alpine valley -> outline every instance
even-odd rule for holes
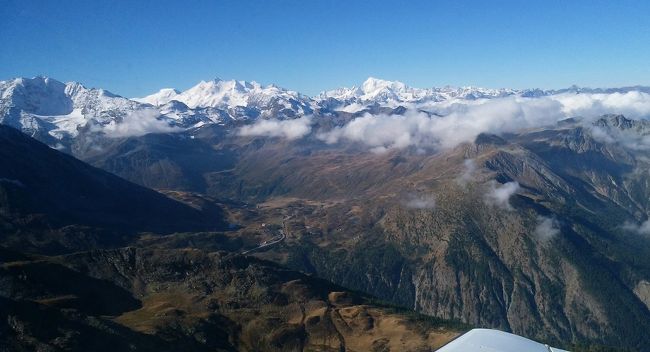
[[[414,88],[399,82],[370,78],[357,87],[333,89],[312,97],[272,85],[240,81],[206,80],[184,91],[168,88],[142,98],[126,98],[104,90],[42,77],[0,81],[0,315],[1,351],[119,350],[277,351],[433,351],[473,327],[497,329],[574,351],[634,350],[650,351],[650,93],[649,87],[540,89]]]

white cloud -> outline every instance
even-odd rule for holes
[[[159,119],[160,113],[154,109],[146,109],[142,110],[139,110],[125,116],[120,123],[114,121],[100,129],[108,136],[111,137],[120,137],[139,136],[150,133],[180,132],[183,129],[171,126],[166,121]]]
[[[409,208],[418,209],[433,209],[435,206],[435,199],[433,195],[411,195],[407,201],[405,202],[405,206]]]
[[[522,129],[553,125],[558,121],[570,117],[582,117],[587,125],[604,114],[623,114],[627,117],[637,119],[650,116],[650,95],[641,92],[607,94],[575,93],[566,93],[538,98],[508,97],[489,99],[467,100],[462,99],[422,104],[412,103],[407,105],[409,109],[402,115],[371,114],[367,113],[333,129],[317,133],[317,138],[330,144],[345,142],[359,143],[366,146],[373,152],[380,153],[391,149],[411,147],[421,148],[452,148],[463,142],[471,142],[481,133],[499,134],[518,131]],[[238,134],[244,136],[262,136],[295,139],[304,137],[312,132],[312,118],[307,116],[292,120],[260,120],[251,125],[240,128]],[[618,140],[627,136],[608,136],[606,132],[597,129],[593,129],[597,137]],[[640,141],[650,149],[650,137]],[[634,145],[639,143],[638,138],[626,144]],[[358,106],[350,104],[349,109],[356,110]]]
[[[474,101],[454,104],[444,108],[441,117],[413,110],[408,111],[403,115],[374,115],[366,114],[330,131],[319,134],[319,138],[331,144],[344,140],[366,144],[372,148],[402,148],[411,146],[452,148],[460,143],[474,140],[482,132],[497,133],[515,131],[522,128],[538,126],[555,122],[564,116],[559,103],[548,99],[504,98],[483,101],[479,103]]]
[[[650,150],[650,135],[645,135],[629,130],[622,130],[614,128],[608,129],[597,126],[591,126],[590,130],[593,137],[597,140],[606,143],[613,143],[618,142],[629,149],[638,150]]]
[[[474,179],[473,175],[477,168],[476,162],[472,159],[466,159],[463,164],[464,166],[464,170],[462,174],[456,179],[456,181],[459,185],[464,186],[468,183]]]
[[[639,224],[634,223],[630,222],[626,222],[623,226],[623,230],[624,229],[631,232],[642,235],[650,235],[650,219],[649,219]]]
[[[596,94],[583,94],[568,93],[551,96],[549,98],[557,101],[562,104],[564,113],[568,116],[596,117],[605,114],[622,114],[629,118],[639,119],[650,116],[650,94],[636,91],[631,91],[626,93]]]
[[[282,137],[291,140],[301,138],[307,135],[311,132],[311,128],[312,120],[310,116],[305,116],[297,119],[287,120],[278,120],[274,119],[268,120],[259,120],[253,124],[241,127],[238,132],[239,135],[244,136],[255,136],[278,137]]]
[[[559,222],[554,218],[547,217],[541,216],[537,216],[537,224],[533,232],[535,236],[542,240],[549,240],[551,239],[560,233]]]
[[[472,142],[480,133],[491,133],[498,134],[554,124],[558,121],[570,117],[583,117],[587,123],[605,114],[623,114],[628,117],[636,119],[650,116],[650,94],[638,92],[600,94],[568,93],[536,98],[510,97],[476,100],[458,100],[435,103],[429,103],[425,106],[411,105],[409,110],[403,115],[369,114],[356,118],[344,125],[319,134],[318,138],[330,144],[346,141],[364,144],[374,151],[379,152],[394,148],[421,147],[451,148],[463,142]],[[428,114],[419,110],[424,108],[432,114]]]
[[[351,113],[355,113],[364,109],[366,106],[362,104],[356,103],[352,103],[350,104],[345,106],[340,109],[340,111]]]
[[[485,196],[485,202],[490,205],[496,206],[507,210],[511,210],[512,208],[509,202],[510,197],[516,193],[520,188],[519,182],[514,181],[499,185],[495,180],[487,184],[489,188]]]

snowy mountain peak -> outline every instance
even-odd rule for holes
[[[7,81],[0,81],[0,123],[11,125],[33,135],[37,133],[46,133],[53,137],[60,139],[66,136],[76,136],[80,128],[89,124],[104,125],[113,121],[141,108],[140,103],[121,97],[103,89],[87,88],[76,82],[65,83],[46,77],[35,77],[33,78],[20,78]]]
[[[247,93],[253,88],[253,84],[232,80],[226,81],[217,79],[209,81],[202,81],[193,87],[179,94],[176,99],[184,103],[192,108],[203,107],[247,106]]]
[[[217,78],[209,81],[202,81],[190,88],[182,92],[171,90],[163,90],[146,97],[133,99],[140,102],[158,106],[166,104],[172,100],[176,100],[185,104],[191,108],[204,108],[209,107],[214,108],[231,109],[239,107],[252,107],[267,108],[275,102],[280,102],[285,106],[291,106],[293,101],[300,101],[300,105],[308,105],[310,99],[299,94],[273,85],[263,86],[254,81],[250,82],[237,80],[222,80]]]
[[[362,86],[362,90],[365,95],[375,95],[379,94],[383,91],[390,91],[395,93],[400,92],[406,92],[409,88],[407,85],[399,81],[391,81],[379,79],[373,77],[369,77],[363,82]]]
[[[175,99],[181,92],[173,88],[164,88],[159,91],[155,93],[145,97],[139,98],[133,98],[132,100],[147,104],[156,106],[163,105]]]
[[[211,94],[221,94],[227,91],[234,91],[243,93],[249,90],[262,87],[258,83],[254,81],[250,82],[238,80],[224,80],[218,78],[208,81],[201,81],[196,85],[184,92],[203,92]]]
[[[450,86],[427,88],[413,88],[400,81],[391,81],[370,77],[363,82],[360,88],[342,88],[321,93],[316,99],[320,101],[329,100],[331,105],[331,100],[339,101],[342,106],[353,104],[359,107],[375,104],[394,106],[406,104],[439,102],[456,99],[474,100],[495,98],[519,94],[523,96],[536,96],[545,95],[546,92],[535,90],[521,91],[510,89],[490,89],[468,86],[459,88]]]
[[[55,79],[44,76],[37,76],[32,78],[18,78],[7,81],[0,81],[0,88],[4,93],[11,92],[15,95],[15,93],[26,93],[33,94],[39,91],[43,97],[51,97],[53,95],[62,94],[69,97],[90,92],[98,96],[102,96],[114,98],[123,98],[107,90],[94,88],[88,88],[78,82],[70,82],[64,83]]]
[[[333,99],[348,103],[360,103],[372,104],[377,103],[382,104],[386,103],[392,105],[404,102],[412,102],[427,96],[431,90],[413,88],[400,81],[392,81],[369,77],[362,84],[359,88],[355,87],[349,88],[341,88],[321,93],[317,98],[319,100]]]
[[[35,76],[37,77],[29,78],[20,77],[12,80],[4,81],[3,80],[1,84],[5,87],[12,87],[15,89],[61,89],[66,85],[61,82],[51,78],[43,76]]]
[[[369,77],[362,85],[363,96],[359,97],[363,100],[370,100],[380,102],[388,102],[393,101],[397,102],[410,101],[417,99],[425,94],[425,90],[412,88],[399,81],[390,81]]]
[[[170,95],[177,94],[181,94],[179,93],[181,92],[174,88],[164,88],[159,91],[159,93],[161,93]]]
[[[8,107],[9,106],[20,108],[27,112],[42,115],[65,114],[71,112],[72,106],[66,93],[66,84],[50,78],[38,76],[33,78],[18,78],[13,80],[0,82],[0,105]]]

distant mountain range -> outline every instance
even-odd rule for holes
[[[12,126],[54,147],[61,149],[71,149],[71,141],[80,135],[99,134],[123,136],[201,127],[207,125],[233,126],[253,122],[259,119],[292,119],[304,116],[314,116],[327,120],[339,120],[347,114],[375,113],[398,108],[415,108],[437,114],[443,102],[445,107],[457,102],[513,97],[531,98],[575,93],[606,94],[637,92],[650,92],[650,87],[633,87],[598,89],[573,87],[557,90],[523,89],[491,89],[472,87],[453,88],[449,87],[420,89],[410,87],[400,82],[369,78],[358,87],[336,89],[311,97],[273,85],[263,86],[255,82],[214,80],[201,82],[182,93],[169,87],[146,97],[129,99],[101,89],[88,88],[77,82],[63,83],[48,77],[36,77],[0,81],[0,123]],[[131,122],[135,127],[128,127]]]

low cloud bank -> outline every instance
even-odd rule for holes
[[[537,220],[537,224],[533,232],[536,237],[542,240],[550,240],[556,236],[560,233],[560,229],[559,222],[554,218],[546,217],[542,216],[538,216]]]
[[[486,204],[496,206],[508,210],[513,210],[509,202],[511,196],[515,194],[520,188],[519,183],[515,181],[513,182],[508,182],[504,184],[500,185],[494,180],[488,184],[489,189],[484,198]]]
[[[486,101],[481,104],[472,103],[462,104],[455,104],[445,109],[444,116],[431,116],[427,113],[411,110],[403,115],[373,115],[367,114],[351,121],[345,125],[319,135],[319,138],[331,144],[344,140],[366,144],[372,148],[402,148],[411,146],[451,148],[463,142],[471,141],[482,132],[498,133],[517,130],[522,128],[542,125],[557,120],[563,116],[560,104],[554,101],[530,99],[523,103],[517,98],[505,98]]]
[[[510,97],[476,100],[453,100],[422,105],[414,104],[408,106],[409,110],[404,115],[371,114],[367,113],[329,131],[322,131],[315,137],[327,143],[332,144],[346,141],[366,145],[372,152],[383,152],[394,148],[417,147],[451,148],[463,142],[472,142],[480,133],[489,133],[498,134],[517,131],[522,129],[553,125],[560,120],[571,117],[583,117],[587,123],[605,114],[621,114],[634,119],[646,118],[650,116],[650,94],[633,91],[625,93],[597,94],[587,93],[566,93],[538,98]],[[312,117],[304,117],[294,120],[262,120],[239,129],[239,136],[258,136],[281,137],[293,140],[304,137],[312,132]],[[650,146],[650,140],[643,144]]]
[[[158,119],[160,115],[158,111],[154,109],[146,109],[144,110],[139,110],[127,115],[118,123],[114,122],[103,127],[102,130],[107,136],[115,138],[120,137],[140,136],[150,133],[156,133],[179,132],[183,130],[176,127],[170,126],[168,122]]]
[[[345,140],[365,144],[375,151],[382,151],[394,148],[401,148],[413,146],[450,148],[464,142],[472,142],[480,133],[491,133],[498,134],[517,131],[522,129],[552,125],[565,118],[579,116],[591,121],[604,114],[623,114],[630,118],[638,119],[650,116],[650,95],[639,92],[606,94],[581,94],[569,93],[546,97],[534,98],[510,97],[486,100],[446,102],[431,104],[426,107],[433,115],[420,111],[417,105],[403,115],[366,115],[356,118],[345,125],[319,135],[320,139],[331,144]]]
[[[575,116],[592,117],[596,117],[605,114],[622,114],[629,118],[637,119],[650,117],[650,94],[637,91],[632,91],[625,93],[597,94],[584,94],[566,93],[548,97],[547,99],[555,100],[562,104],[564,113],[569,117]]]
[[[307,116],[296,119],[288,120],[278,120],[274,119],[266,120],[259,120],[253,124],[241,127],[237,133],[241,136],[255,136],[276,137],[280,137],[292,140],[301,138],[307,135],[311,132],[311,126],[312,122],[311,117]]]
[[[597,140],[607,143],[611,143],[618,142],[627,148],[634,150],[650,150],[650,135],[645,135],[628,130],[608,129],[596,126],[591,126],[591,135]]]
[[[627,222],[623,225],[623,229],[627,231],[642,235],[650,235],[650,219],[645,221],[640,224],[633,223],[631,222]]]

